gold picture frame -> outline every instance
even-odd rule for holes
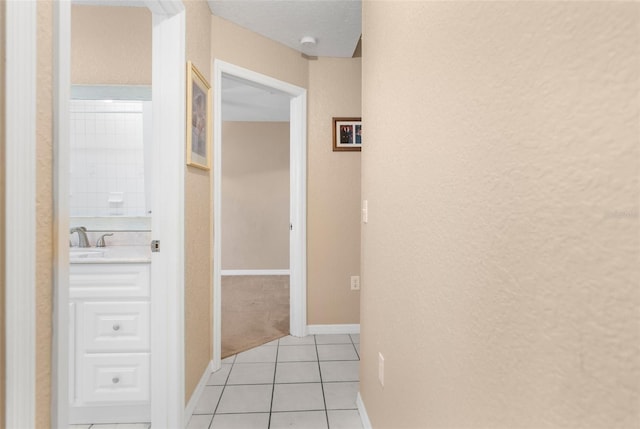
[[[212,107],[211,98],[211,87],[205,78],[191,61],[187,61],[187,100],[186,104],[187,108],[186,121],[187,134],[186,139],[186,151],[187,165],[206,170],[210,170],[211,164]]]

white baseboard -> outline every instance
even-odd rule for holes
[[[242,276],[263,275],[290,275],[290,269],[271,269],[269,270],[221,270],[221,276]]]
[[[360,392],[358,392],[357,395],[356,403],[358,411],[359,412],[363,428],[364,429],[372,429],[372,426],[365,408]]]
[[[214,365],[213,361],[214,360],[210,361],[205,370],[189,401],[188,402],[184,414],[184,427],[187,427],[188,423],[203,392],[210,375],[213,371]]]
[[[311,335],[316,334],[360,334],[360,324],[327,324],[325,325],[307,325],[307,334]]]
[[[112,424],[114,425],[109,427],[115,427],[114,423],[122,423],[124,427],[128,423],[151,422],[151,417],[150,404],[144,405],[122,405],[117,407],[117,413],[113,413],[113,407],[97,406],[69,406],[69,411],[68,420],[70,425]]]

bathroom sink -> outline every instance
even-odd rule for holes
[[[104,257],[105,251],[96,249],[78,248],[70,248],[70,259],[83,258],[100,258]]]

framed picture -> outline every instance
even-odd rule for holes
[[[193,64],[189,61],[187,64],[187,113],[186,117],[187,131],[186,145],[187,159],[187,165],[193,166],[202,169],[209,170],[211,163],[211,135],[212,131],[211,116],[211,88],[205,78]]]
[[[333,151],[361,151],[362,143],[362,127],[361,118],[351,117],[353,118],[344,118],[334,117],[332,121],[333,127]]]

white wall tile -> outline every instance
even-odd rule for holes
[[[142,103],[129,101],[111,102],[84,100],[71,100],[71,177],[70,190],[73,196],[70,200],[70,216],[104,216],[111,212],[116,212],[123,215],[138,216],[145,214],[144,193],[144,165],[142,132],[143,128]],[[110,206],[107,199],[110,192],[124,192],[124,203],[116,207]]]

